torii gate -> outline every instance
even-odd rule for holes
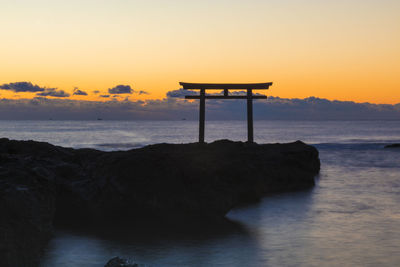
[[[248,134],[248,142],[252,143],[254,142],[253,131],[253,114],[252,99],[267,99],[267,96],[263,95],[253,95],[251,90],[264,90],[269,89],[273,82],[265,83],[258,83],[236,84],[226,84],[196,83],[190,83],[180,82],[180,84],[184,90],[200,90],[200,95],[194,96],[185,96],[185,99],[200,99],[199,129],[199,142],[204,144],[205,117],[205,99],[247,99],[247,112]],[[247,95],[229,95],[229,90],[243,90],[247,90]],[[225,94],[221,95],[206,95],[206,90],[221,90],[221,88]]]

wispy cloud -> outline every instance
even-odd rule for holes
[[[62,90],[58,90],[54,88],[46,88],[43,92],[35,94],[38,96],[45,96],[58,97],[63,98],[68,97],[71,95]]]
[[[194,91],[188,90],[179,89],[177,90],[173,90],[166,93],[167,97],[176,98],[181,98],[185,96],[194,95],[198,95],[199,93]]]

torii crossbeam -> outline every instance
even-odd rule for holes
[[[253,95],[251,90],[264,90],[269,89],[273,82],[263,83],[258,83],[236,84],[229,83],[225,84],[199,83],[192,83],[180,82],[180,84],[184,90],[200,90],[200,95],[192,96],[185,96],[185,99],[200,99],[199,130],[199,142],[204,144],[205,117],[205,99],[247,99],[247,112],[248,134],[248,142],[254,142],[253,131],[253,110],[252,103],[253,99],[267,99],[267,96],[263,95]],[[248,91],[246,95],[229,95],[229,90],[244,90]],[[223,95],[206,95],[206,90],[223,90]]]

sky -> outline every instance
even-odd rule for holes
[[[334,100],[388,104],[400,103],[400,0],[340,0],[336,1],[308,0],[212,0],[195,1],[185,0],[78,0],[61,1],[55,0],[0,0],[0,88],[0,98],[15,100],[41,98],[90,101],[117,101],[165,100],[167,92],[179,89],[179,82],[274,82],[267,95],[288,99],[315,97]],[[13,89],[10,83],[25,82],[41,87],[41,91],[30,92]]]

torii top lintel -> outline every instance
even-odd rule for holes
[[[234,90],[247,89],[269,89],[269,88],[272,84],[272,82],[264,83],[192,83],[180,82],[180,85],[184,88],[182,89],[187,90],[214,89],[230,89]]]

